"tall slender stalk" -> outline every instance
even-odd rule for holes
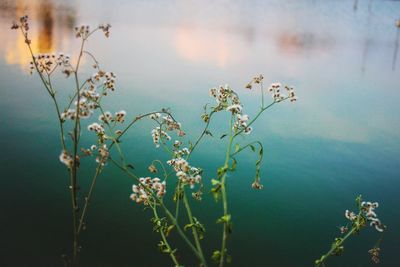
[[[229,225],[228,226],[229,221],[224,221],[223,230],[222,240],[220,253],[221,253],[219,262],[219,266],[222,267],[224,264],[225,259],[226,255],[226,243],[228,235]],[[224,217],[228,216],[228,205],[227,200],[226,183],[227,171],[225,171],[222,177],[220,182],[223,207],[223,215]],[[233,135],[232,124],[233,116],[230,116],[230,131],[228,144],[225,157],[225,161],[223,167],[223,168],[227,170],[229,166],[229,162],[230,158],[232,144],[235,137],[234,133]]]
[[[164,229],[159,229],[159,232],[163,241],[165,246],[167,247],[167,251],[166,251],[169,255],[174,263],[176,267],[180,266],[180,265],[176,257],[175,256],[175,251],[173,250],[172,249],[169,243],[163,230]],[[154,217],[155,219],[159,221],[160,219],[157,212],[157,203],[150,204],[150,205],[153,211]]]
[[[192,227],[192,232],[195,242],[196,248],[201,257],[204,259],[204,256],[200,242],[199,236],[196,228],[194,227]],[[187,213],[190,224],[194,225],[194,221],[192,213],[189,202],[185,193],[184,191],[183,196],[183,200]],[[206,267],[206,265],[203,266]]]

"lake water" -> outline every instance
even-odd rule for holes
[[[90,40],[87,49],[97,56],[103,67],[117,74],[117,89],[105,103],[113,112],[124,108],[130,116],[165,107],[171,108],[186,130],[188,139],[194,140],[204,126],[200,118],[203,104],[211,101],[207,92],[213,86],[228,83],[240,94],[246,111],[251,116],[260,107],[257,91],[244,90],[244,86],[255,74],[264,74],[266,84],[277,81],[295,86],[299,100],[294,104],[287,102],[275,106],[254,125],[254,132],[244,140],[261,140],[265,148],[265,158],[262,169],[264,190],[255,192],[250,186],[253,178],[255,156],[249,153],[239,157],[238,171],[229,178],[229,196],[234,225],[228,247],[233,257],[232,266],[313,266],[314,260],[329,249],[333,238],[339,234],[338,227],[345,223],[344,210],[354,209],[354,198],[361,193],[366,200],[379,201],[378,215],[388,228],[381,245],[381,266],[397,266],[400,241],[399,191],[400,187],[400,64],[395,52],[399,29],[394,22],[400,18],[400,1],[376,0],[338,1],[302,0],[240,1],[44,1],[1,0],[0,5],[0,124],[0,174],[0,233],[1,237],[0,266],[62,266],[61,254],[68,253],[71,244],[70,203],[68,191],[68,175],[58,158],[60,151],[57,122],[52,104],[36,75],[29,76],[29,55],[21,37],[10,29],[11,21],[27,13],[32,19],[32,39],[35,52],[49,53],[59,51],[75,55],[79,44],[73,33],[73,26],[83,24],[96,25],[107,22],[112,24],[110,39],[105,40],[100,33]],[[172,266],[170,259],[157,251],[158,234],[152,232],[149,212],[129,200],[132,181],[110,165],[98,181],[88,220],[88,228],[82,237],[82,266]],[[142,123],[123,140],[124,149],[137,172],[145,175],[147,167],[155,157],[167,161],[167,156],[153,146],[150,134],[151,124]],[[224,160],[224,141],[218,138],[227,128],[221,115],[210,128],[216,137],[208,137],[191,159],[192,164],[205,168],[204,180],[208,189],[218,167]],[[373,266],[367,252],[380,236],[374,229],[368,228],[346,243],[344,256],[329,259],[327,266]],[[194,211],[207,228],[204,244],[208,256],[219,247],[221,226],[214,223],[221,213],[221,207],[206,194],[200,204],[194,203]],[[59,76],[57,82],[60,96],[67,96],[71,81]],[[87,188],[89,169],[82,169],[80,181],[82,188]],[[189,252],[182,248],[180,252],[188,266],[195,266]],[[82,73],[90,75],[92,71],[86,59]],[[95,162],[85,161],[93,168]],[[88,137],[84,142],[94,142]]]

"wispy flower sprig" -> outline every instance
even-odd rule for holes
[[[341,255],[344,251],[344,242],[350,237],[359,234],[360,231],[368,226],[374,227],[377,232],[381,233],[385,231],[386,227],[384,224],[382,224],[375,211],[379,206],[378,202],[368,202],[362,201],[361,195],[356,198],[356,203],[358,210],[356,213],[352,211],[346,210],[344,214],[345,218],[349,220],[350,226],[346,225],[339,228],[341,236],[337,237],[333,243],[332,242],[331,248],[328,252],[315,261],[315,266],[325,266],[327,259],[331,256],[337,256]],[[378,258],[380,249],[377,245],[372,249],[368,251],[372,256],[373,262],[378,263],[380,259]],[[377,244],[379,244],[382,237],[381,236]]]
[[[90,118],[94,114],[96,109],[100,106],[101,97],[105,95],[105,89],[114,90],[115,86],[115,77],[112,73],[108,74],[101,71],[95,58],[90,52],[84,50],[86,42],[90,35],[98,30],[102,30],[108,38],[110,25],[101,26],[92,30],[87,26],[76,27],[76,37],[81,38],[81,46],[75,62],[68,55],[63,53],[47,54],[34,54],[31,46],[32,42],[29,35],[29,21],[28,16],[23,16],[11,26],[11,29],[19,30],[24,37],[27,46],[31,55],[30,70],[31,74],[36,73],[40,78],[44,87],[51,98],[55,107],[59,123],[61,144],[62,148],[59,158],[60,162],[66,166],[70,177],[70,182],[69,189],[72,202],[72,229],[73,234],[72,253],[71,257],[63,257],[67,265],[78,266],[78,255],[81,246],[80,241],[80,234],[82,230],[86,229],[86,215],[97,178],[100,174],[109,156],[108,148],[104,141],[106,138],[97,144],[87,148],[80,146],[81,130],[81,120]],[[87,192],[83,197],[79,197],[80,189],[78,177],[78,170],[81,164],[81,157],[94,155],[92,154],[97,154],[96,159],[98,163]],[[75,88],[73,88],[73,94],[68,103],[63,110],[60,106],[56,88],[53,82],[53,77],[57,70],[68,77],[73,77],[75,82]],[[81,60],[84,55],[89,55],[95,62],[94,66],[98,69],[97,76],[87,78],[84,82],[81,82],[80,71],[80,66]],[[96,133],[98,137],[104,137],[104,127],[100,124],[91,124],[88,128]],[[98,82],[103,75],[106,81],[100,86],[96,85],[96,78]],[[121,120],[120,115],[117,120]],[[66,139],[67,135],[71,139]],[[83,198],[83,202],[79,201]]]
[[[243,106],[237,93],[228,85],[216,87],[210,90],[210,96],[215,99],[216,105],[210,104],[205,105],[203,115],[201,116],[206,125],[200,136],[193,145],[190,150],[191,154],[204,136],[208,135],[213,136],[209,128],[212,116],[222,111],[226,111],[228,114],[229,132],[221,135],[221,139],[227,137],[228,141],[225,160],[224,164],[217,169],[217,178],[212,180],[212,191],[213,195],[216,200],[222,199],[223,214],[216,222],[223,224],[222,242],[221,249],[214,251],[212,258],[222,267],[224,263],[231,260],[231,258],[226,247],[227,239],[231,232],[232,217],[228,209],[226,185],[228,174],[236,170],[237,163],[236,156],[247,148],[250,148],[254,153],[258,145],[258,158],[256,162],[256,171],[255,178],[251,186],[255,189],[262,189],[263,185],[260,182],[260,176],[261,164],[263,156],[263,147],[261,142],[257,141],[242,145],[239,141],[234,145],[234,139],[243,134],[250,134],[253,130],[252,124],[259,119],[260,115],[275,104],[288,100],[295,102],[297,97],[292,86],[285,86],[288,96],[281,93],[281,83],[274,83],[265,91],[263,87],[263,75],[257,75],[246,86],[247,89],[251,89],[256,85],[260,87],[261,101],[260,111],[252,117],[245,113]],[[268,93],[272,95],[273,102],[268,105],[265,105],[264,95]]]

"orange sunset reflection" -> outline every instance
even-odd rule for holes
[[[0,5],[0,14],[5,18],[11,22],[28,13],[31,23],[31,28],[29,34],[32,41],[32,49],[34,53],[52,53],[56,51],[64,50],[69,47],[69,36],[73,29],[75,22],[75,11],[72,7],[55,4],[50,0],[39,0],[25,1],[19,0],[15,2],[5,2]],[[30,54],[27,48],[22,35],[17,34],[7,34],[0,45],[0,49],[4,55],[5,60],[7,64],[19,65],[23,69],[27,69],[30,58]]]

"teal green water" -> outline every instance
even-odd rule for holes
[[[327,251],[340,226],[345,223],[344,210],[354,208],[354,198],[361,193],[365,199],[379,202],[378,216],[389,227],[381,246],[381,266],[397,266],[397,255],[400,249],[399,183],[400,145],[400,119],[399,114],[400,86],[399,63],[393,68],[396,34],[395,20],[400,18],[400,1],[359,1],[355,11],[353,1],[277,1],[173,1],[169,2],[121,1],[114,3],[107,1],[28,1],[1,1],[0,88],[0,172],[1,234],[0,266],[62,266],[60,255],[69,252],[71,241],[71,216],[67,172],[58,160],[60,149],[55,115],[51,103],[37,77],[27,74],[27,52],[15,33],[8,30],[11,21],[26,11],[33,19],[32,28],[35,34],[42,34],[43,39],[33,39],[39,44],[37,51],[64,51],[72,54],[77,45],[68,25],[109,22],[113,25],[109,41],[97,35],[89,43],[89,50],[97,55],[104,68],[117,74],[117,89],[105,103],[113,112],[124,108],[130,116],[163,107],[170,107],[186,129],[188,140],[196,138],[203,126],[200,116],[203,104],[209,102],[208,89],[219,84],[228,83],[241,94],[245,110],[250,116],[256,113],[259,103],[257,92],[242,89],[253,75],[263,73],[267,83],[277,81],[295,85],[299,100],[296,104],[284,103],[276,106],[254,125],[254,131],[246,140],[261,140],[265,148],[265,158],[262,169],[263,191],[253,191],[250,186],[253,178],[255,156],[250,153],[239,157],[238,171],[229,178],[229,196],[234,225],[228,247],[233,256],[232,266],[312,266],[315,259]],[[100,178],[89,213],[87,230],[82,237],[82,266],[172,266],[170,259],[157,251],[158,236],[152,232],[149,213],[129,200],[132,181],[110,165]],[[147,167],[154,158],[167,159],[167,155],[153,147],[150,133],[152,124],[142,123],[123,140],[124,149],[137,172],[145,175]],[[372,266],[368,252],[379,236],[371,227],[347,243],[344,255],[330,260],[326,266]],[[207,186],[224,159],[224,141],[208,137],[191,159],[192,164],[205,168],[204,180]],[[193,203],[196,216],[208,227],[204,243],[208,255],[220,245],[220,225],[214,224],[222,209],[207,195],[200,204]],[[221,115],[212,125],[211,131],[218,136],[227,130]],[[60,77],[58,81],[60,96],[67,96],[70,81]],[[196,266],[190,252],[182,248],[179,255],[190,266]],[[90,169],[83,168],[80,176],[82,188],[87,188]],[[41,19],[45,10],[51,18],[51,25]],[[86,145],[94,141],[89,135],[82,140]],[[179,238],[173,236],[173,242],[178,248],[181,244]],[[94,167],[94,162],[86,160],[87,166]],[[87,68],[83,71],[89,75],[91,70]]]

